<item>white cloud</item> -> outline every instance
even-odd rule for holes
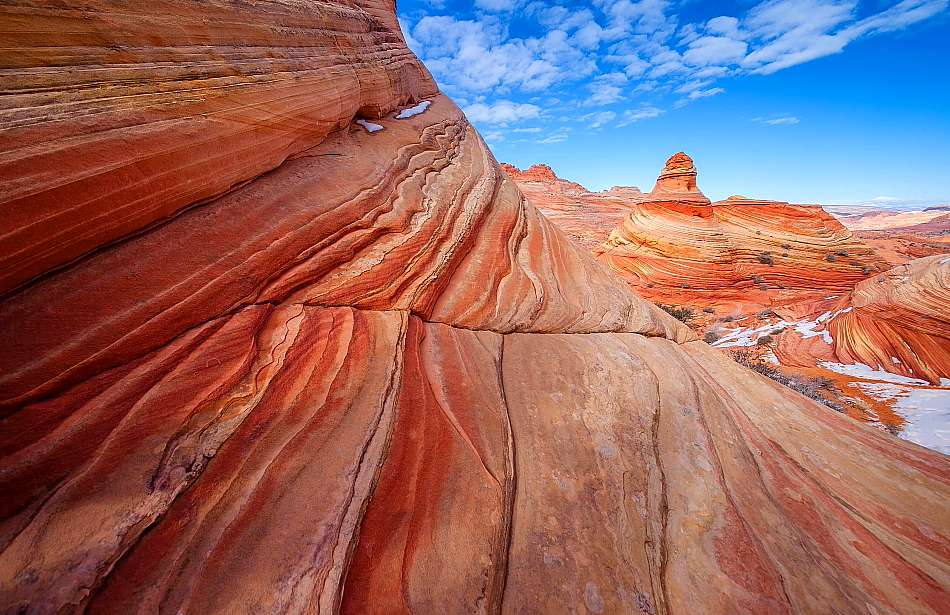
[[[871,200],[878,202],[887,202],[899,201],[903,200],[897,197],[882,196],[878,196]]]
[[[488,11],[501,12],[509,12],[521,5],[520,0],[475,0],[474,3],[478,8]]]
[[[765,119],[765,123],[772,125],[787,124],[795,124],[800,122],[799,118],[795,117],[783,117],[781,118],[766,120]]]
[[[767,74],[843,50],[852,40],[898,30],[945,11],[950,0],[877,0],[878,4],[859,8],[857,0],[764,0],[731,14],[695,22],[684,22],[678,13],[683,3],[670,0],[595,0],[580,8],[556,4],[554,0],[476,0],[467,10],[448,12],[444,0],[422,0],[431,8],[400,16],[407,43],[424,61],[444,91],[460,101],[472,101],[470,116],[492,118],[480,121],[499,123],[521,119],[539,104],[552,109],[555,117],[570,114],[567,105],[607,106],[648,94],[652,100],[679,94],[675,107],[725,91],[715,85],[716,79],[752,74]],[[533,34],[514,36],[507,13],[513,12],[533,25],[516,30]],[[776,123],[794,123],[791,118],[771,118]],[[527,98],[545,92],[544,102]],[[585,88],[590,92],[586,98],[577,94]],[[574,102],[547,102],[557,98]],[[513,106],[528,103],[524,109]]]
[[[517,128],[512,130],[511,132],[518,133],[535,133],[543,131],[538,127],[531,127],[529,128]]]
[[[482,103],[475,103],[463,109],[469,120],[473,122],[484,122],[490,124],[499,124],[524,120],[538,117],[540,113],[540,107],[529,104],[520,104],[507,100],[498,100],[489,105]]]
[[[542,144],[551,144],[563,142],[569,138],[567,134],[561,133],[557,133],[549,136],[544,139],[535,141],[535,143]]]
[[[651,105],[644,103],[639,108],[624,111],[622,115],[623,119],[617,126],[620,127],[644,119],[654,118],[666,112],[665,110],[654,107]]]
[[[612,111],[605,111],[601,112],[595,112],[583,115],[577,118],[577,121],[586,122],[590,121],[589,128],[597,128],[610,121],[616,117],[616,113]]]

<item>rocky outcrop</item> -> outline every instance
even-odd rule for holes
[[[834,341],[834,353],[844,363],[858,362],[893,373],[926,380],[936,385],[943,378],[950,378],[950,255],[938,255],[915,260],[858,284],[848,298],[847,310],[828,323],[828,328]]]
[[[697,186],[696,180],[697,172],[692,159],[683,152],[678,152],[668,159],[664,168],[661,172],[650,195],[650,201],[661,201],[668,200],[708,203],[709,199],[704,196]]]
[[[738,195],[710,204],[696,186],[693,162],[681,153],[671,158],[650,195],[632,206],[632,212],[623,219],[604,244],[594,251],[642,295],[659,300],[697,306],[727,305],[744,312],[830,294],[848,292],[858,282],[887,267],[886,262],[819,206],[747,199]]]
[[[117,236],[111,216],[66,215],[74,228],[104,228],[95,250],[42,262],[38,251],[20,270],[39,272],[0,301],[3,396],[0,442],[0,611],[14,613],[501,613],[590,611],[596,613],[939,613],[950,599],[950,458],[864,427],[731,362],[669,317],[626,290],[605,266],[569,240],[525,200],[458,109],[421,77],[372,113],[374,128],[356,124],[358,89],[306,92],[341,113],[340,127],[288,155],[286,142],[254,129],[232,156],[243,173],[229,192],[189,201],[172,219]],[[383,83],[425,72],[401,45],[391,6],[363,0],[347,6],[320,2],[216,5],[225,24],[265,24],[275,44],[301,31],[340,32],[316,63],[339,51],[347,59],[341,73],[384,75]],[[176,28],[148,29],[148,37],[173,36],[211,66],[218,56],[205,35],[219,24],[188,3]],[[65,32],[44,26],[54,10],[23,4],[15,22],[22,32]],[[169,202],[191,199],[194,181],[219,185],[214,166],[172,183]],[[149,179],[118,164],[96,181],[117,190]],[[79,26],[110,33],[125,15],[105,6]],[[50,110],[36,125],[82,135],[83,115],[64,119]],[[239,84],[217,104],[239,107],[253,84]],[[110,152],[118,160],[139,159],[118,132]],[[147,3],[136,10],[144,28],[166,13]],[[244,150],[274,162],[267,169],[241,162]],[[59,70],[62,94],[82,70]],[[380,48],[405,62],[372,64]],[[151,64],[143,60],[130,75],[150,75]],[[85,191],[58,203],[68,213]],[[100,122],[123,113],[104,106]],[[47,58],[72,67],[73,55]],[[183,137],[155,144],[171,150]]]
[[[557,177],[550,167],[541,164],[533,165],[523,171],[509,164],[501,163],[501,167],[537,209],[570,237],[588,249],[594,249],[606,240],[610,232],[630,211],[633,202],[643,195],[637,187],[614,187],[607,191],[591,192],[579,184]]]

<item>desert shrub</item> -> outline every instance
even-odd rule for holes
[[[849,265],[859,267],[863,265],[860,262],[851,260],[849,263]]]
[[[887,420],[882,423],[885,431],[894,436],[900,436],[903,430],[903,427],[892,420]]]
[[[739,347],[727,349],[726,352],[734,361],[837,411],[844,412],[845,408],[838,398],[842,393],[830,379],[822,377],[810,377],[798,372],[791,371],[787,372],[762,360],[758,351],[754,348]]]
[[[721,317],[716,317],[715,322],[725,323],[726,322],[732,322],[736,320],[738,318],[734,315],[730,314],[730,315],[721,316]]]
[[[711,344],[719,340],[721,336],[718,332],[710,330],[705,332],[703,336],[703,339],[706,343]]]
[[[771,308],[767,308],[762,310],[756,314],[756,318],[761,319],[771,316],[775,315],[775,313]]]
[[[688,282],[684,282],[681,284],[681,288],[687,289],[690,288],[690,284]]]
[[[655,303],[655,305],[669,314],[678,320],[685,323],[697,317],[692,308],[685,306],[679,307],[671,304]]]
[[[789,256],[787,252],[784,252],[780,254],[783,258],[787,258]]]
[[[761,230],[757,230],[756,233],[758,235],[762,235],[762,231]]]
[[[770,332],[770,335],[777,335],[782,333],[786,329],[782,328],[778,328],[773,330]]]
[[[761,252],[757,257],[757,259],[760,263],[772,266],[774,265],[774,258],[766,252]]]
[[[836,257],[833,253],[829,253],[825,255],[825,260],[829,262],[834,262],[836,261]]]
[[[653,288],[654,284],[652,283],[647,283],[646,286],[648,288]]]
[[[887,282],[886,281],[887,279],[885,275],[881,275],[877,277],[876,281],[879,283]]]
[[[756,344],[762,346],[770,344],[774,341],[774,337],[771,335],[766,335],[758,337]]]
[[[758,288],[760,291],[764,291],[768,290],[768,286],[766,284],[762,284],[758,286]]]
[[[702,310],[704,313],[713,314],[715,313],[715,309],[707,306],[708,307],[703,307]]]
[[[783,289],[787,288],[783,283],[777,282],[776,283],[776,287]]]
[[[870,274],[873,270],[873,268],[872,267],[868,265],[864,265],[862,268],[862,274],[866,275]]]
[[[780,246],[784,249],[790,249],[791,247],[791,245],[787,243],[784,243]]]
[[[761,284],[765,282],[765,279],[761,276],[757,274],[751,274],[751,276],[750,277],[755,284]]]
[[[847,257],[851,255],[847,252],[847,251],[843,249],[836,250],[836,254],[840,256]]]

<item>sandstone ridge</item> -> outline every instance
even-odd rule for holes
[[[541,216],[494,160],[485,143],[404,46],[390,2],[291,2],[138,4],[134,17],[96,0],[74,9],[26,3],[5,4],[3,26],[18,33],[11,56],[56,75],[43,96],[12,99],[31,125],[30,138],[0,140],[8,163],[38,134],[71,135],[64,142],[32,140],[36,158],[55,166],[4,173],[5,195],[36,181],[36,206],[7,221],[19,245],[0,306],[0,353],[3,401],[0,423],[0,613],[361,614],[633,612],[659,614],[878,613],[938,614],[950,600],[950,459],[856,423],[731,362],[626,287],[610,270]],[[232,32],[258,45],[253,51],[270,76],[304,36],[299,62],[332,63],[324,73],[276,76],[268,88],[239,75],[214,105],[229,120],[218,125],[182,117],[200,93],[169,95],[167,113],[135,112],[165,73],[195,62],[233,77]],[[88,85],[89,74],[111,70],[114,52],[125,67],[127,89]],[[44,150],[97,139],[107,158],[44,154]],[[61,101],[87,89],[94,117],[60,112]],[[68,241],[50,245],[44,221],[53,216]],[[129,116],[144,136],[166,129],[165,138],[129,142]],[[138,194],[136,214],[123,224],[126,200],[111,193]],[[188,158],[177,147],[181,142],[211,143]],[[355,121],[367,116],[383,129],[370,131]],[[17,68],[0,79],[25,79]]]

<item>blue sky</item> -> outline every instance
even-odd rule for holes
[[[473,0],[398,0],[397,9],[409,45],[487,140],[497,158],[523,168],[534,163],[548,163],[559,175],[597,191],[615,185],[635,185],[649,191],[667,156],[683,149],[697,162],[700,187],[714,200],[738,193],[749,197],[826,204],[878,204],[923,206],[950,202],[950,13],[947,0],[870,1],[834,0],[780,0],[723,2],[644,0]]]

